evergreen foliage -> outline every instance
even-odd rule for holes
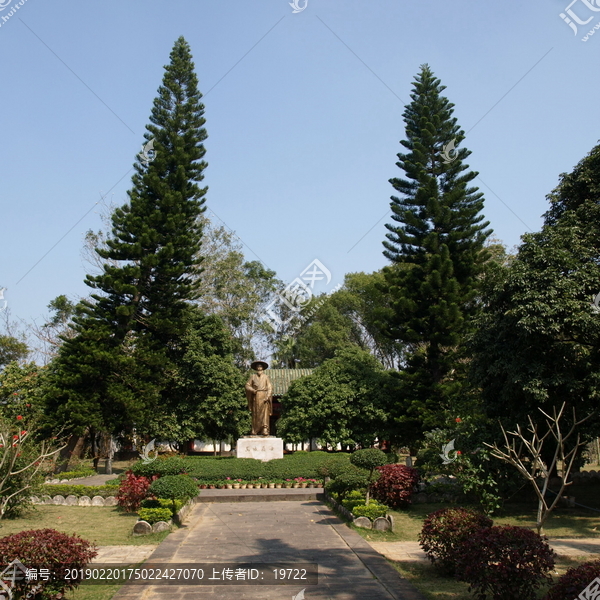
[[[445,88],[425,64],[415,80],[412,101],[405,109],[406,139],[400,142],[408,152],[398,154],[398,167],[404,171],[405,178],[395,178],[389,181],[400,195],[391,197],[392,223],[386,225],[388,231],[384,254],[393,264],[385,269],[387,289],[393,305],[382,317],[383,328],[391,338],[408,346],[405,366],[396,395],[401,399],[395,437],[405,444],[418,440],[421,430],[438,426],[461,390],[460,362],[463,336],[471,327],[471,321],[477,310],[478,280],[487,256],[483,245],[490,232],[482,214],[484,196],[469,184],[477,176],[464,162],[471,152],[465,148],[451,149],[461,144],[465,136],[453,115],[453,105],[441,94]]]
[[[175,386],[168,385],[176,369],[174,360],[185,325],[184,315],[190,301],[196,298],[196,280],[200,270],[201,216],[206,188],[199,187],[205,167],[203,142],[206,138],[204,111],[188,43],[180,37],[175,44],[153,107],[145,139],[154,143],[154,156],[136,163],[129,203],[115,210],[112,216],[112,235],[107,241],[107,247],[96,250],[104,262],[103,273],[85,278],[87,283],[96,293],[82,303],[74,322],[75,337],[65,340],[58,358],[52,365],[53,376],[49,392],[48,412],[59,422],[69,422],[79,434],[87,426],[112,433],[135,425],[144,433]]]
[[[385,387],[388,377],[380,363],[368,353],[356,348],[346,348],[337,353],[336,357],[326,361],[309,376],[293,381],[282,401],[283,413],[277,425],[278,434],[287,441],[297,443],[313,438],[319,439],[320,443],[356,447],[354,445],[371,446],[376,438],[382,439],[387,416]]]
[[[592,302],[600,290],[600,146],[596,146],[575,168],[572,173],[562,175],[558,186],[548,197],[550,204],[541,232],[523,235],[523,242],[514,260],[489,281],[484,310],[478,321],[478,331],[473,340],[472,382],[475,387],[480,388],[486,411],[491,418],[500,419],[511,428],[517,423],[526,423],[528,414],[537,422],[546,422],[538,407],[550,414],[565,401],[567,421],[574,406],[578,419],[596,410],[600,396],[600,314]],[[598,435],[600,423],[596,415],[580,427],[579,431],[585,436]],[[551,456],[555,449],[549,447],[548,451]]]

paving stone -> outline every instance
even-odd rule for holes
[[[297,585],[266,585],[123,586],[112,600],[193,600],[207,598],[223,600],[289,600],[305,588],[306,600],[424,600],[407,582],[402,580],[395,569],[363,539],[339,520],[328,508],[319,502],[271,501],[267,503],[250,503],[228,502],[195,504],[184,527],[170,534],[151,555],[146,564],[151,565],[158,561],[169,564],[214,562],[233,566],[251,563],[287,563],[291,566],[303,562],[316,562],[319,568],[319,582],[317,586]]]

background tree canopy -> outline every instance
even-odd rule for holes
[[[383,439],[387,416],[386,395],[385,391],[388,375],[380,363],[369,353],[353,346],[339,351],[334,358],[328,359],[309,376],[293,381],[282,400],[283,414],[278,423],[278,435],[290,442],[300,442],[316,437],[322,444],[349,446],[360,445],[369,447],[376,438]]]
[[[551,413],[553,406],[559,408],[563,401],[576,408],[579,417],[597,410],[600,397],[600,315],[593,305],[593,299],[600,291],[600,147],[596,146],[575,168],[572,173],[562,175],[558,186],[548,197],[551,205],[540,232],[526,235],[514,261],[489,281],[483,312],[479,319],[477,332],[473,339],[472,382],[479,389],[489,416],[502,419],[512,424],[516,422],[524,423],[528,413],[536,420],[542,419],[537,406]],[[582,431],[591,435],[599,435],[599,420],[597,416],[584,424]]]

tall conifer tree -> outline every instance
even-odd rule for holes
[[[49,394],[49,408],[58,419],[69,422],[80,431],[86,426],[108,432],[117,432],[136,423],[141,433],[164,403],[175,367],[173,361],[178,351],[185,326],[185,312],[196,292],[202,230],[200,222],[206,188],[199,187],[205,167],[203,142],[206,138],[204,112],[189,46],[182,36],[175,43],[152,109],[146,137],[146,152],[138,156],[128,202],[112,214],[112,233],[107,249],[97,249],[98,254],[106,261],[101,275],[86,277],[86,284],[96,291],[90,301],[82,301],[82,314],[74,319],[76,336],[65,341],[58,358],[53,365],[52,389]]]
[[[406,368],[401,378],[402,409],[397,411],[399,429],[396,433],[408,443],[418,438],[422,429],[442,425],[444,410],[449,408],[459,388],[456,369],[459,357],[459,346],[475,310],[478,279],[485,257],[484,244],[491,231],[485,231],[488,224],[480,213],[483,207],[483,195],[468,184],[477,176],[463,161],[471,154],[466,148],[456,149],[466,137],[453,116],[453,105],[441,94],[445,88],[425,64],[415,79],[411,103],[405,107],[406,139],[400,142],[407,151],[398,155],[398,166],[406,176],[389,180],[400,196],[392,196],[391,206],[393,223],[388,224],[384,255],[394,264],[386,269],[386,281],[393,305],[384,324],[389,336],[407,346]]]

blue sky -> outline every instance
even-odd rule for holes
[[[568,0],[501,1],[308,0],[306,9],[295,15],[287,0],[200,0],[101,2],[22,0],[0,0],[0,34],[2,81],[0,165],[1,241],[0,285],[14,317],[43,320],[48,302],[61,293],[75,299],[88,293],[83,281],[87,268],[80,255],[86,230],[101,228],[97,203],[105,193],[109,202],[124,204],[136,153],[140,151],[150,110],[174,41],[182,34],[190,42],[206,110],[208,207],[244,240],[247,259],[259,258],[284,280],[291,281],[316,257],[332,272],[331,288],[348,272],[377,270],[385,265],[382,246],[392,190],[388,180],[401,174],[395,164],[404,132],[402,113],[420,65],[427,62],[445,86],[472,154],[468,164],[481,175],[476,183],[486,196],[485,214],[498,237],[512,247],[528,229],[538,230],[547,204],[545,197],[557,184],[559,173],[570,171],[598,141],[597,109],[600,32],[584,42],[581,38],[600,21],[600,0],[577,0],[569,9],[588,25],[578,27],[577,35],[559,16],[569,5]]]

